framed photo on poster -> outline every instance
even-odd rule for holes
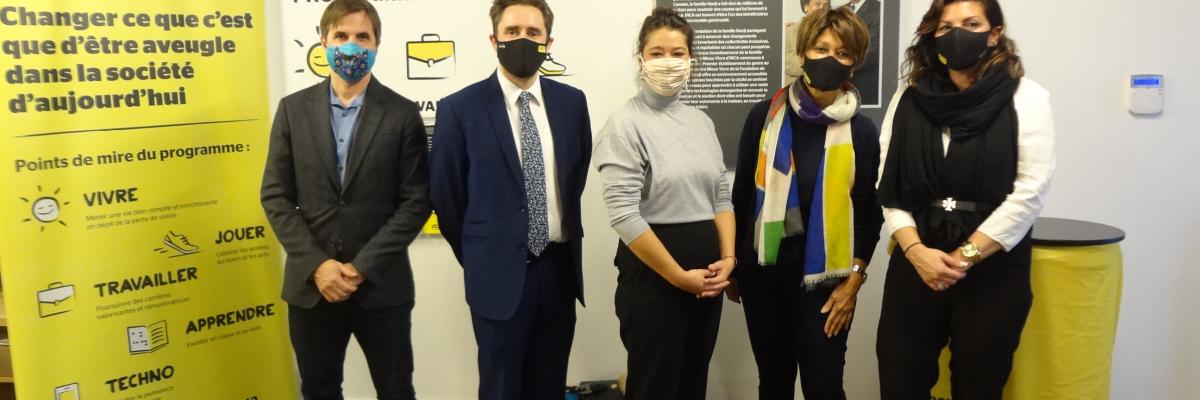
[[[823,7],[851,7],[870,30],[871,43],[866,62],[854,75],[852,82],[862,98],[861,113],[879,125],[883,120],[885,109],[896,89],[899,78],[899,53],[902,47],[897,38],[900,0],[731,0],[697,2],[685,0],[654,0],[657,6],[673,7],[690,22],[696,33],[697,64],[693,78],[683,95],[683,101],[706,112],[714,122],[725,156],[726,165],[733,167],[740,133],[746,116],[754,104],[767,98],[778,89],[790,83],[801,73],[800,58],[795,49],[795,26],[805,15]]]

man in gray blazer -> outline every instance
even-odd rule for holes
[[[305,399],[340,399],[343,359],[351,334],[363,347],[379,399],[415,399],[412,380],[411,314],[415,289],[407,249],[430,214],[425,131],[416,104],[380,84],[370,73],[381,29],[378,14],[367,0],[335,0],[328,5],[320,26],[331,69],[330,79],[283,98],[276,112],[260,197],[268,218],[287,255],[282,296],[289,304],[289,330],[302,381],[301,390]]]

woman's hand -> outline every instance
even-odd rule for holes
[[[829,314],[824,329],[825,334],[830,338],[848,330],[852,322],[855,308],[857,295],[863,283],[863,277],[858,273],[853,273],[834,289],[829,298],[821,310],[821,314]]]
[[[923,281],[934,291],[943,291],[955,284],[966,276],[964,262],[956,259],[950,255],[937,249],[929,248],[921,244],[917,244],[908,250],[904,255],[911,262]]]
[[[729,284],[729,277],[736,265],[732,257],[725,257],[707,266],[707,270],[712,274],[704,281],[706,288],[712,288],[701,293],[696,297],[700,298],[715,297],[720,295],[721,291]],[[718,290],[717,285],[724,283]]]
[[[948,254],[957,261],[951,266],[956,270],[966,273],[974,264],[972,263],[962,254],[961,249],[956,249]]]
[[[717,294],[730,283],[727,281],[723,281],[717,284],[713,285],[706,284],[706,280],[714,276],[714,273],[706,269],[694,269],[690,270],[680,270],[668,281],[674,286],[682,290],[695,295],[699,298],[702,294],[710,292]]]

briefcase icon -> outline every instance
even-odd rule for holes
[[[453,41],[443,41],[438,34],[423,34],[420,41],[410,41],[406,43],[408,79],[415,80],[447,79],[454,76],[456,67],[455,45]]]
[[[74,309],[76,304],[75,295],[75,289],[74,285],[64,285],[60,282],[50,283],[48,289],[37,292],[39,316],[43,318],[68,312]]]

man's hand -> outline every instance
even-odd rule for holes
[[[355,286],[359,286],[365,279],[351,263],[345,263],[340,265],[340,271],[343,278],[348,282]]]
[[[358,284],[362,282],[362,279],[352,267],[332,259],[329,259],[322,263],[313,274],[313,281],[324,298],[331,303],[338,303],[346,300],[357,290]],[[343,272],[348,266],[348,271],[351,271],[358,277],[354,279],[347,279]]]

